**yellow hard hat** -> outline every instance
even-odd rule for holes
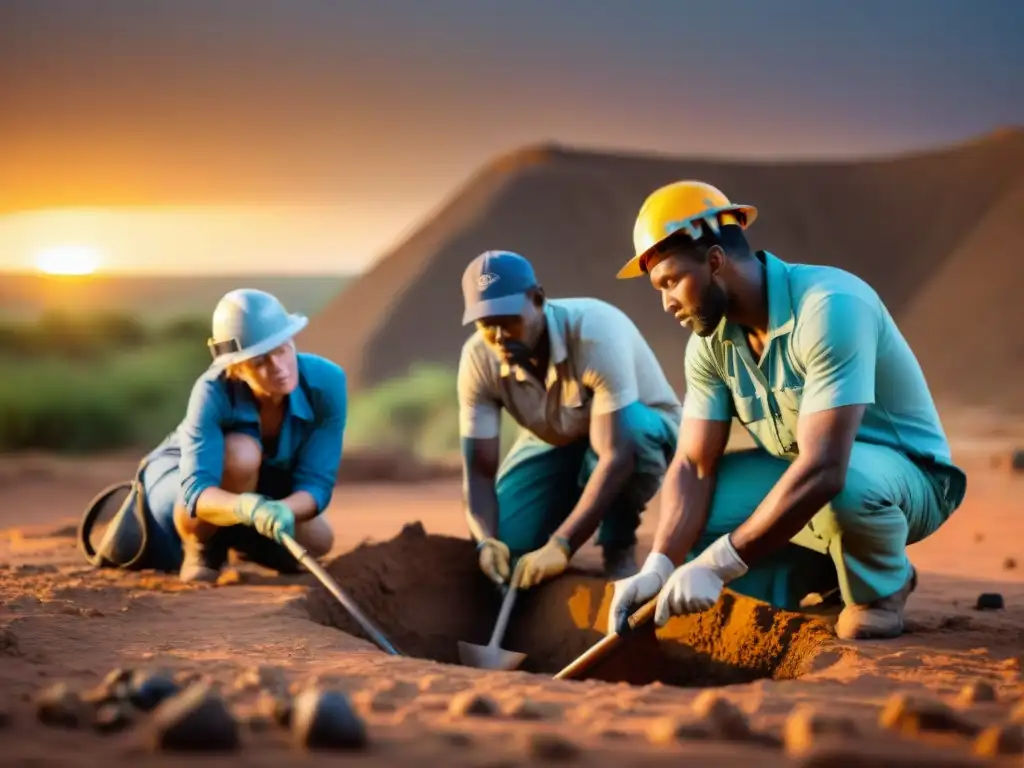
[[[721,226],[735,223],[745,229],[755,220],[758,211],[754,206],[734,204],[718,189],[710,184],[693,180],[676,181],[661,187],[649,195],[642,205],[635,222],[633,235],[635,255],[617,274],[617,278],[622,279],[638,277],[644,274],[643,260],[648,253],[675,232],[684,229],[695,239],[702,235],[701,222],[705,222],[716,234]]]

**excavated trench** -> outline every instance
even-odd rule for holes
[[[396,538],[380,543],[363,545],[331,562],[326,569],[403,654],[459,665],[458,641],[487,644],[500,606],[500,594],[480,575],[472,542],[462,539],[427,534],[419,523],[406,526]],[[656,632],[650,624],[581,677],[641,685],[656,681],[676,686],[707,687],[746,682],[762,678],[791,679],[800,676],[830,644],[831,633],[826,623],[814,617],[785,611],[727,592],[714,609],[693,616],[677,617]],[[520,670],[548,674],[556,673],[602,638],[612,594],[612,585],[597,576],[570,571],[559,578],[518,595],[501,647],[528,654]],[[366,638],[357,624],[324,589],[312,590],[306,603],[312,620]]]

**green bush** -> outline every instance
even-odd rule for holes
[[[0,324],[0,452],[34,449],[75,453],[131,447],[143,450],[161,440],[182,419],[192,385],[211,360],[206,346],[208,319],[180,318],[156,327],[114,315],[75,318],[67,315],[50,315],[33,324]],[[455,370],[431,365],[414,366],[408,374],[351,397],[345,449],[403,450],[427,460],[452,460],[460,454]],[[506,413],[502,426],[502,452],[510,447],[518,428]]]

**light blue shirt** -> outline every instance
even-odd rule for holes
[[[280,432],[272,451],[264,447],[263,464],[291,473],[293,480],[292,492],[306,491],[315,499],[318,513],[326,508],[332,496],[340,461],[347,414],[347,385],[344,370],[330,360],[310,354],[298,353],[299,385],[289,396]],[[206,488],[219,486],[223,476],[225,434],[240,432],[261,440],[258,407],[249,387],[242,382],[228,379],[221,373],[211,370],[202,374],[193,387],[184,419],[167,442],[177,442],[181,450],[179,503],[194,517],[197,499]]]
[[[765,265],[769,319],[768,337],[760,360],[754,360],[742,328],[725,319],[710,337],[692,336],[687,344],[685,366],[687,387],[683,407],[684,417],[722,421],[738,418],[759,445],[773,455],[792,459],[799,453],[796,441],[798,415],[858,404],[867,406],[856,440],[888,446],[911,457],[953,467],[948,442],[920,365],[877,293],[859,277],[835,267],[787,263],[764,251],[756,255]]]

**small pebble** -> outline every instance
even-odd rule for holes
[[[1010,722],[1017,723],[1024,725],[1024,699],[1022,699],[1014,708],[1011,712],[1009,718]]]
[[[988,682],[980,679],[976,679],[964,686],[961,690],[957,699],[958,703],[962,705],[969,705],[982,702],[993,702],[997,700],[997,696],[995,688]]]
[[[646,730],[646,735],[650,743],[657,745],[669,745],[680,741],[711,738],[710,728],[707,723],[691,718],[682,718],[671,716],[665,716],[657,719],[650,723]]]
[[[168,676],[157,673],[146,672],[141,670],[134,673],[129,684],[128,697],[133,706],[140,710],[148,712],[154,709],[163,701],[176,694],[180,690],[177,684]]]
[[[878,722],[881,727],[908,735],[913,735],[927,731],[952,732],[974,737],[979,730],[977,726],[964,718],[942,702],[896,693],[889,698],[880,712]]]
[[[294,746],[309,749],[361,749],[366,747],[368,742],[366,727],[344,694],[338,691],[308,688],[297,695],[292,704],[291,729]]]
[[[284,695],[278,695],[268,691],[262,691],[256,702],[256,711],[281,726],[286,727],[290,726],[292,706],[290,698]]]
[[[973,539],[975,543],[979,543],[983,542],[985,538],[984,534],[980,532],[975,532]]]
[[[40,721],[47,725],[71,728],[77,728],[83,720],[84,710],[83,704],[77,695],[69,689],[66,683],[61,682],[53,685],[40,692],[36,698],[37,716]]]
[[[0,628],[0,656],[21,656],[17,637],[12,631],[6,628]]]
[[[831,737],[852,738],[859,734],[856,725],[850,718],[828,716],[807,705],[802,705],[793,709],[786,720],[783,729],[783,741],[787,754],[794,755],[806,753],[822,739]]]
[[[734,704],[714,691],[709,690],[701,693],[693,702],[692,709],[695,715],[706,720],[711,727],[711,733],[728,740],[746,740],[752,735],[747,718],[743,712]]]
[[[97,710],[93,720],[93,729],[101,733],[113,733],[123,730],[132,724],[132,710],[125,702],[115,702],[102,704]]]
[[[1018,448],[1011,453],[1010,464],[1011,469],[1018,472],[1024,472],[1024,448]]]
[[[555,762],[572,760],[579,755],[580,749],[574,742],[556,733],[541,732],[525,733],[525,749],[531,756],[541,760]]]
[[[1003,568],[1006,570],[1012,570],[1016,569],[1018,564],[1016,559],[1012,557],[1007,557],[1003,563]]]
[[[171,751],[221,751],[234,750],[240,746],[239,728],[236,720],[222,699],[208,685],[196,684],[187,689],[164,700],[155,709],[150,723],[153,748]]]
[[[999,593],[983,593],[978,596],[975,608],[978,610],[999,610],[1005,607],[1003,596]]]
[[[544,718],[545,714],[544,709],[535,701],[529,698],[514,698],[506,704],[503,710],[504,715],[512,718],[524,720],[539,720]]]
[[[278,667],[262,665],[245,669],[235,680],[233,686],[234,690],[241,691],[267,690],[277,692],[283,692],[287,687],[287,681],[283,670]]]
[[[978,736],[973,745],[973,752],[979,756],[992,757],[1000,755],[1019,755],[1024,754],[1024,725],[1010,722],[1000,725],[994,725],[986,729]]]
[[[457,717],[470,716],[492,716],[497,714],[499,710],[497,703],[491,697],[472,691],[462,691],[451,698],[448,709],[449,714]]]

